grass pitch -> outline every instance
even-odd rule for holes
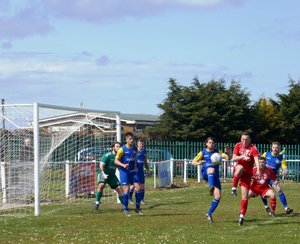
[[[250,199],[244,225],[240,227],[236,222],[239,214],[240,196],[234,197],[230,195],[231,183],[223,183],[223,195],[219,206],[213,215],[214,223],[208,223],[205,216],[212,200],[206,184],[199,184],[190,181],[187,187],[154,189],[149,186],[146,195],[147,205],[142,206],[145,216],[140,216],[131,210],[132,217],[125,216],[121,209],[121,205],[116,203],[102,203],[98,212],[93,210],[92,199],[87,199],[85,203],[73,206],[57,206],[53,205],[43,206],[41,216],[37,217],[32,216],[20,218],[0,217],[0,243],[267,243],[300,243],[300,183],[286,183],[282,185],[290,207],[294,209],[294,213],[287,215],[277,196],[276,217],[272,218],[267,215],[260,198]],[[131,205],[133,211],[135,205]]]

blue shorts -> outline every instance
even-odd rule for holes
[[[120,182],[122,186],[125,185],[129,185],[133,184],[134,180],[133,182],[134,172],[132,172],[120,170],[119,172],[120,174]]]
[[[214,178],[214,186],[219,189],[222,190],[221,185],[220,179],[219,177],[219,173],[215,173]],[[208,181],[208,177],[207,170],[201,172],[202,174],[202,178],[206,181]]]
[[[145,177],[143,172],[139,172],[139,173],[134,174],[133,182],[136,183],[144,184],[145,182]]]

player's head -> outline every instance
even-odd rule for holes
[[[281,144],[279,142],[275,141],[273,142],[272,143],[272,153],[275,155],[279,155],[281,148]]]
[[[243,132],[241,137],[241,141],[244,146],[247,147],[249,146],[251,142],[251,138],[249,133],[247,132]]]
[[[134,142],[134,136],[132,132],[127,132],[125,135],[126,143],[128,146],[132,146]]]
[[[112,151],[116,153],[121,146],[121,143],[119,142],[114,142],[112,145]]]
[[[266,165],[265,157],[259,157],[259,165],[260,169],[264,169]]]
[[[143,138],[139,138],[137,141],[137,146],[140,151],[144,149],[144,146],[145,142]]]
[[[212,137],[208,137],[205,141],[205,147],[208,149],[214,149],[215,147],[215,139]]]

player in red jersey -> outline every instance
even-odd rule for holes
[[[273,186],[276,186],[278,183],[275,175],[273,171],[267,167],[266,166],[266,162],[264,157],[260,157],[259,160],[260,174],[257,173],[257,169],[258,168],[254,167],[252,173],[253,173],[251,186],[248,194],[248,198],[253,197],[259,196],[259,195],[264,198],[266,197],[270,197],[271,207],[272,213],[271,211],[271,216],[274,216],[275,211],[276,207],[276,197],[274,192],[269,186],[269,182],[270,178],[273,182],[274,180]]]
[[[239,181],[240,181],[241,191],[241,197],[242,195],[241,203],[239,219],[238,221],[239,225],[243,225],[244,216],[246,212],[248,203],[248,192],[250,188],[251,179],[252,175],[252,169],[254,165],[254,161],[256,163],[257,171],[258,175],[260,172],[258,159],[259,153],[256,147],[251,142],[250,134],[248,132],[244,132],[241,137],[241,142],[237,143],[234,148],[232,160],[238,163],[234,166],[234,176],[232,188],[232,195],[237,196],[237,192],[236,189]]]

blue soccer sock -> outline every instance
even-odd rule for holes
[[[126,212],[127,211],[129,210],[128,205],[129,195],[126,193],[124,193],[123,196],[123,208]]]
[[[130,189],[129,192],[129,199],[132,200],[133,200],[132,197],[133,197],[134,189]]]
[[[285,195],[282,191],[279,195],[278,195],[281,202],[285,209],[286,208],[287,208],[288,205],[287,202]]]
[[[211,202],[211,206],[208,212],[208,215],[211,216],[212,214],[218,206],[218,205],[220,201],[221,200],[213,199],[212,204]]]
[[[144,201],[145,193],[145,189],[142,189],[141,194],[142,192],[141,201],[145,202]]]
[[[142,192],[137,192],[135,193],[136,201],[136,208],[139,209],[140,208],[140,204],[142,196]]]
[[[208,176],[208,183],[210,188],[214,186],[214,178],[215,174],[213,173],[209,173]]]
[[[267,198],[265,198],[261,196],[261,199],[263,203],[265,206],[266,208],[268,205],[268,203]]]

